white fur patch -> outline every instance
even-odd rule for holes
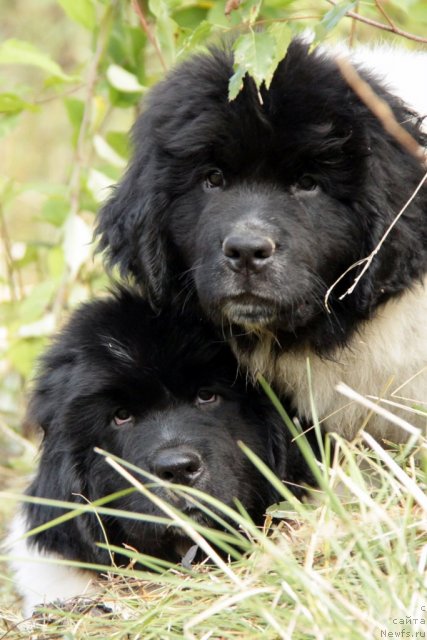
[[[427,277],[424,286],[419,285],[397,298],[391,300],[378,309],[374,318],[365,322],[346,348],[337,350],[327,359],[321,358],[308,348],[285,351],[277,357],[273,355],[273,336],[267,334],[260,338],[259,346],[248,356],[238,353],[239,358],[253,373],[260,372],[284,392],[292,396],[293,405],[301,418],[311,421],[313,416],[307,369],[307,359],[309,359],[312,381],[313,405],[326,430],[337,432],[348,439],[352,439],[368,417],[367,410],[355,402],[349,402],[334,389],[339,382],[343,382],[361,394],[375,396],[410,407],[416,405],[425,406],[427,390]],[[385,437],[395,442],[407,440],[407,432],[374,413],[368,419],[366,430],[377,438]],[[427,417],[388,405],[392,412],[425,431]]]
[[[360,65],[376,75],[379,81],[383,83],[389,91],[402,99],[420,115],[426,117],[423,128],[427,129],[427,51],[412,51],[383,44],[381,46],[367,47],[360,47],[351,52],[351,58],[354,63]]]
[[[22,538],[28,529],[22,514],[17,514],[14,519],[6,543],[6,548],[11,557],[10,565],[14,575],[15,590],[23,597],[23,613],[25,617],[30,617],[36,605],[48,604],[58,599],[63,600],[82,595],[93,597],[99,590],[96,574],[57,563],[63,560],[58,555],[40,552],[37,548],[28,544],[28,539]]]
[[[390,44],[382,43],[370,45],[361,45],[354,49],[350,49],[342,42],[331,47],[321,45],[320,49],[328,55],[346,57],[355,65],[362,67],[372,75],[393,94],[401,98],[404,102],[421,116],[426,117],[423,129],[427,130],[427,52],[423,50],[411,50],[399,48]]]

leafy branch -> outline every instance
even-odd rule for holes
[[[387,21],[388,25],[364,16],[362,14],[349,10],[345,12],[345,17],[349,18],[380,30],[386,31],[413,41],[426,44],[427,42],[427,38],[425,37],[410,33],[402,29],[395,24],[386,13],[379,0],[376,0],[375,4]],[[337,7],[340,3],[336,0],[325,0],[334,7]]]

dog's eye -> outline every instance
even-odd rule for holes
[[[196,400],[196,404],[199,405],[203,405],[216,403],[218,400],[219,396],[208,389],[200,389],[197,394]]]
[[[223,173],[219,169],[215,169],[210,171],[205,178],[205,187],[208,189],[213,189],[222,187],[225,183]]]
[[[134,419],[133,415],[125,408],[120,408],[115,411],[113,418],[113,421],[116,426],[120,426],[133,423]]]
[[[304,174],[306,175],[301,176],[297,182],[296,184],[297,188],[308,191],[312,191],[316,189],[318,185],[316,179],[312,176],[308,174]]]

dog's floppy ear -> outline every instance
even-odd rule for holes
[[[159,169],[158,151],[149,110],[140,116],[132,132],[134,153],[126,172],[120,183],[116,186],[112,195],[100,211],[95,234],[98,238],[98,250],[105,252],[106,263],[109,267],[118,266],[122,276],[132,276],[142,288],[154,307],[161,307],[166,297],[168,260],[167,255],[167,240],[165,228],[165,215],[168,205],[167,197],[160,183],[161,173]]]
[[[24,421],[25,426],[29,428],[42,428],[46,436],[57,422],[61,422],[60,418],[64,410],[64,404],[68,394],[68,388],[73,384],[74,358],[71,350],[62,350],[60,336],[56,342],[41,359],[37,377],[34,382],[33,388],[29,398],[28,406]]]

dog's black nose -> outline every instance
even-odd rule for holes
[[[201,457],[197,453],[190,449],[178,448],[170,448],[161,450],[157,453],[152,461],[151,468],[154,474],[158,476],[160,479],[179,484],[182,484],[191,486],[202,473],[202,462]]]
[[[275,242],[269,237],[252,234],[245,235],[231,235],[225,238],[222,247],[223,253],[227,260],[229,267],[235,271],[248,271],[259,272],[267,265],[274,253],[275,249]]]

